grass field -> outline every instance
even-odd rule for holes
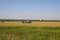
[[[36,22],[28,23],[14,22],[3,22],[5,23],[0,22],[0,40],[60,40],[60,22]]]
[[[18,26],[13,27],[11,26],[12,27],[8,26],[0,26],[0,40],[60,40],[60,27],[33,27],[21,26],[20,27]]]
[[[3,22],[5,23],[0,22],[0,26],[53,26],[54,27],[59,26],[60,28],[60,22],[36,22],[28,23],[16,22]]]

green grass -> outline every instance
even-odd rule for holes
[[[0,26],[0,40],[60,40],[60,27],[21,27],[23,26],[19,27],[18,26],[16,27],[4,27]]]

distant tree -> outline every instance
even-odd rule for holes
[[[4,23],[4,21],[1,22]]]

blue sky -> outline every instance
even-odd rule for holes
[[[3,19],[53,19],[54,20],[55,19],[60,20],[60,0],[0,0],[0,18]]]

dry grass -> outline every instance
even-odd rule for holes
[[[5,23],[0,22],[0,26],[54,26],[52,27],[60,26],[60,22],[36,22],[28,23],[16,22],[3,22]]]

